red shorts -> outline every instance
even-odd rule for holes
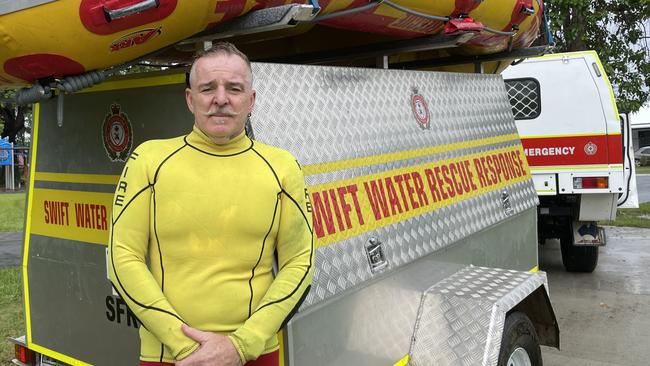
[[[245,365],[248,366],[279,366],[279,351],[275,351],[270,353],[262,355],[256,360],[247,362]],[[140,366],[174,366],[174,363],[158,362],[140,361]]]

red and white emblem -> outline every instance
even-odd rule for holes
[[[128,158],[132,147],[132,126],[126,114],[122,112],[120,104],[111,104],[111,113],[107,114],[102,125],[102,135],[104,147],[110,160],[114,162],[120,161],[123,162]]]
[[[411,98],[411,105],[413,114],[415,118],[421,129],[430,129],[430,115],[428,107],[426,102],[423,96],[419,94],[417,88],[413,88]]]
[[[598,149],[597,147],[598,146],[591,141],[584,145],[584,151],[587,155],[592,156],[596,154]]]

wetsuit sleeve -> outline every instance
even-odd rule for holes
[[[278,273],[262,300],[252,314],[241,327],[229,336],[239,353],[243,363],[255,359],[263,352],[266,342],[272,337],[276,336],[280,328],[297,309],[309,290],[313,272],[313,243],[311,210],[302,172],[296,161],[292,159],[288,168],[289,172],[282,181],[281,208],[279,227],[276,246],[278,257]]]
[[[109,276],[114,286],[145,328],[167,347],[176,360],[187,356],[197,348],[198,344],[183,334],[181,328],[182,320],[169,303],[147,265],[145,259],[148,253],[150,218],[150,209],[152,190],[150,183],[153,179],[153,174],[148,169],[146,149],[140,146],[130,157],[123,171],[117,186],[113,204],[111,232],[109,238]]]

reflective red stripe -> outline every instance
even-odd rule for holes
[[[614,135],[573,136],[561,137],[537,138],[522,138],[522,143],[528,162],[531,167],[562,165],[596,165],[619,164],[623,164],[622,153],[622,144],[621,135]]]
[[[266,354],[260,356],[257,360],[246,363],[246,366],[279,366],[279,351],[276,351]]]

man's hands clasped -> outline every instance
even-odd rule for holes
[[[186,358],[176,363],[175,366],[241,366],[242,364],[238,352],[228,337],[226,336],[210,332],[205,332],[191,327],[187,325],[183,324],[182,329],[185,335],[194,340],[200,344],[199,348]]]

